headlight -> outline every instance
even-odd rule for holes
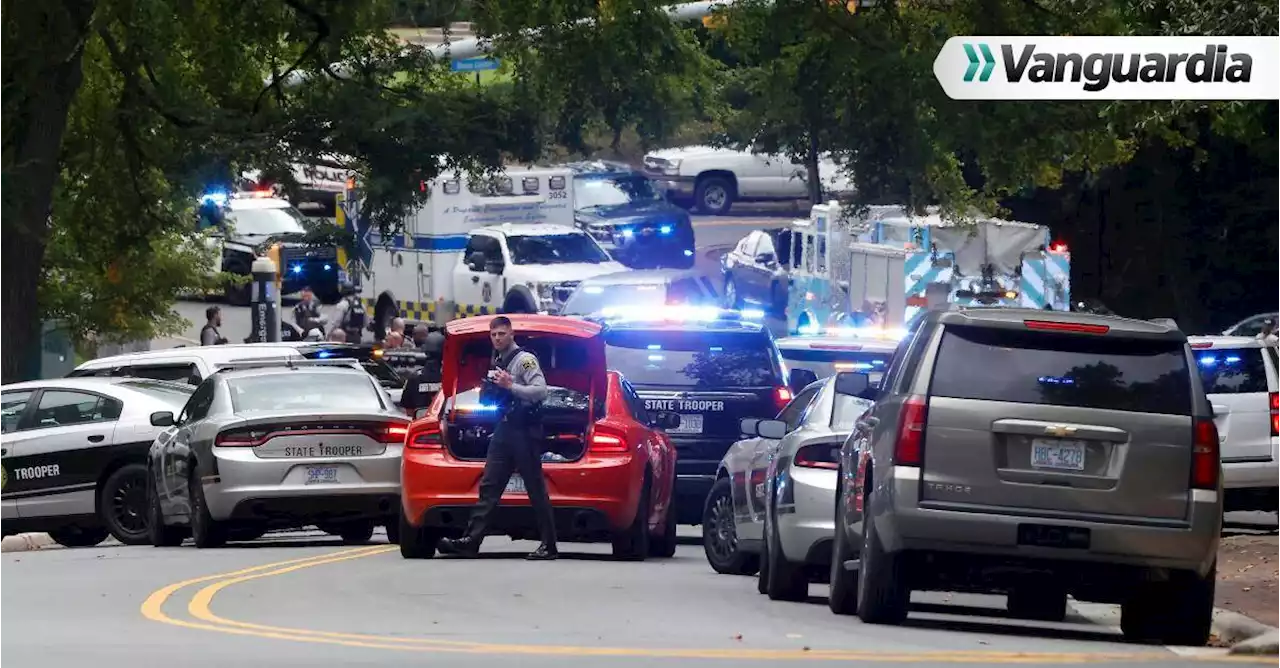
[[[666,166],[662,170],[664,174],[674,176],[679,175],[682,162],[682,159],[669,159]]]

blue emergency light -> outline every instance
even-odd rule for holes
[[[211,204],[219,206],[226,204],[229,198],[228,193],[217,191],[212,191],[201,196],[199,201],[201,205]]]
[[[662,225],[659,229],[660,234],[665,236],[666,235],[671,235],[673,228],[671,225]]]

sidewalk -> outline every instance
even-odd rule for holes
[[[1273,535],[1236,535],[1222,539],[1217,566],[1218,579],[1215,606],[1242,614],[1272,627],[1279,626],[1278,600],[1280,593],[1277,582],[1280,571],[1280,537]]]

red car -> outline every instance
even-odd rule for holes
[[[612,542],[613,555],[638,561],[648,556],[672,557],[676,547],[676,520],[672,502],[677,452],[663,430],[678,426],[679,417],[671,413],[650,413],[625,378],[605,367],[605,345],[599,324],[563,317],[510,314],[518,346],[535,353],[542,364],[549,391],[543,406],[545,437],[543,470],[554,511],[559,540],[570,542]],[[461,536],[476,502],[489,438],[498,416],[479,402],[479,386],[493,356],[488,334],[491,315],[452,321],[447,325],[441,391],[422,417],[410,424],[402,461],[399,547],[404,558],[431,558],[439,538]],[[537,537],[536,522],[521,478],[513,477],[493,518],[491,532],[525,540]]]

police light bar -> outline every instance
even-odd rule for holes
[[[858,338],[891,341],[899,341],[906,337],[907,331],[902,328],[862,327],[836,327],[824,329],[817,325],[811,325],[799,328],[798,334],[804,336],[812,336],[823,335],[847,338]]]

